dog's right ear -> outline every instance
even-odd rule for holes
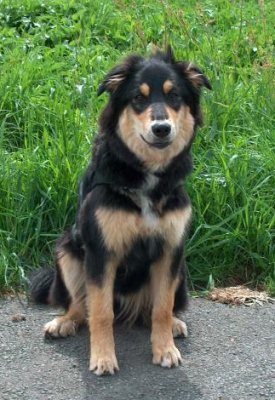
[[[113,94],[117,89],[127,78],[131,74],[138,64],[140,64],[144,59],[140,56],[136,55],[132,55],[125,59],[123,63],[115,67],[108,73],[103,81],[99,87],[97,94],[99,96],[106,91],[110,94]]]
[[[183,73],[185,77],[189,80],[196,89],[200,90],[202,86],[205,86],[207,89],[212,90],[212,87],[209,80],[197,66],[190,62],[177,62],[177,64],[180,68],[182,74]]]

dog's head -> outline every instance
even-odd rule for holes
[[[106,91],[110,94],[110,100],[101,119],[102,131],[110,131],[121,139],[131,152],[135,154],[144,165],[151,170],[163,169],[175,157],[191,144],[197,126],[202,125],[202,115],[199,104],[201,88],[205,87],[211,90],[211,85],[205,75],[193,63],[176,61],[170,47],[166,53],[158,52],[148,60],[136,55],[128,57],[124,62],[113,69],[105,78],[99,88],[98,95]]]

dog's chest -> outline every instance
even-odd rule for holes
[[[144,225],[148,227],[148,229],[152,228],[152,229],[156,228],[157,224],[159,224],[159,217],[160,219],[159,211],[156,206],[151,199],[149,194],[157,185],[160,179],[152,175],[148,175],[146,181],[142,186],[135,194],[135,198],[134,200],[141,210],[141,216],[143,220]]]
[[[148,195],[141,195],[139,199],[140,206],[141,210],[141,213],[143,220],[144,225],[148,227],[148,229],[156,227],[159,222],[159,214],[153,204]]]
[[[177,246],[180,242],[188,224],[191,216],[191,206],[179,209],[165,212],[161,212],[157,204],[153,204],[149,194],[157,183],[157,178],[151,176],[142,188],[142,190],[136,191],[133,195],[132,200],[137,204],[141,211],[140,212],[134,211],[132,212],[121,209],[114,209],[102,207],[96,210],[95,214],[97,222],[100,228],[102,239],[107,249],[121,257],[125,256],[131,249],[136,240],[145,239],[152,237],[161,237],[166,245],[173,248]]]

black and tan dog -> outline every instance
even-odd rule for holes
[[[181,355],[174,343],[173,337],[187,334],[186,324],[176,317],[176,312],[184,308],[187,300],[185,269],[183,257],[183,240],[192,215],[190,201],[183,188],[183,181],[192,168],[190,150],[197,127],[202,124],[202,115],[199,103],[201,87],[211,88],[209,81],[193,63],[175,61],[170,47],[166,53],[157,53],[148,60],[136,55],[130,56],[108,74],[98,90],[99,95],[106,91],[110,94],[110,99],[102,114],[100,121],[100,131],[93,146],[93,158],[81,183],[78,213],[75,225],[64,234],[58,245],[56,269],[40,272],[32,281],[31,287],[34,300],[64,305],[67,310],[65,315],[54,319],[45,325],[45,334],[54,337],[63,337],[76,334],[77,326],[85,322],[87,308],[91,342],[90,370],[100,375],[118,370],[113,332],[114,315],[133,321],[141,317],[152,324],[151,336],[153,357],[153,363],[166,367],[178,366],[181,361]]]

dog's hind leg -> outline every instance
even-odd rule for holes
[[[69,305],[65,315],[55,318],[44,326],[44,332],[46,337],[48,336],[56,338],[61,337],[71,336],[76,334],[77,327],[85,322],[85,316],[86,312],[85,307],[85,297],[86,293],[85,288],[85,274],[82,260],[74,256],[66,250],[62,249],[58,253],[57,268],[66,289],[69,295]],[[58,286],[52,290],[58,290]]]
[[[180,270],[181,268],[180,274],[180,278],[178,286],[176,292],[175,297],[174,310],[173,308],[174,314],[173,318],[172,327],[173,337],[188,337],[188,331],[186,323],[178,317],[177,318],[178,312],[185,310],[188,302],[187,289],[185,273],[186,268],[185,261],[181,259]]]

